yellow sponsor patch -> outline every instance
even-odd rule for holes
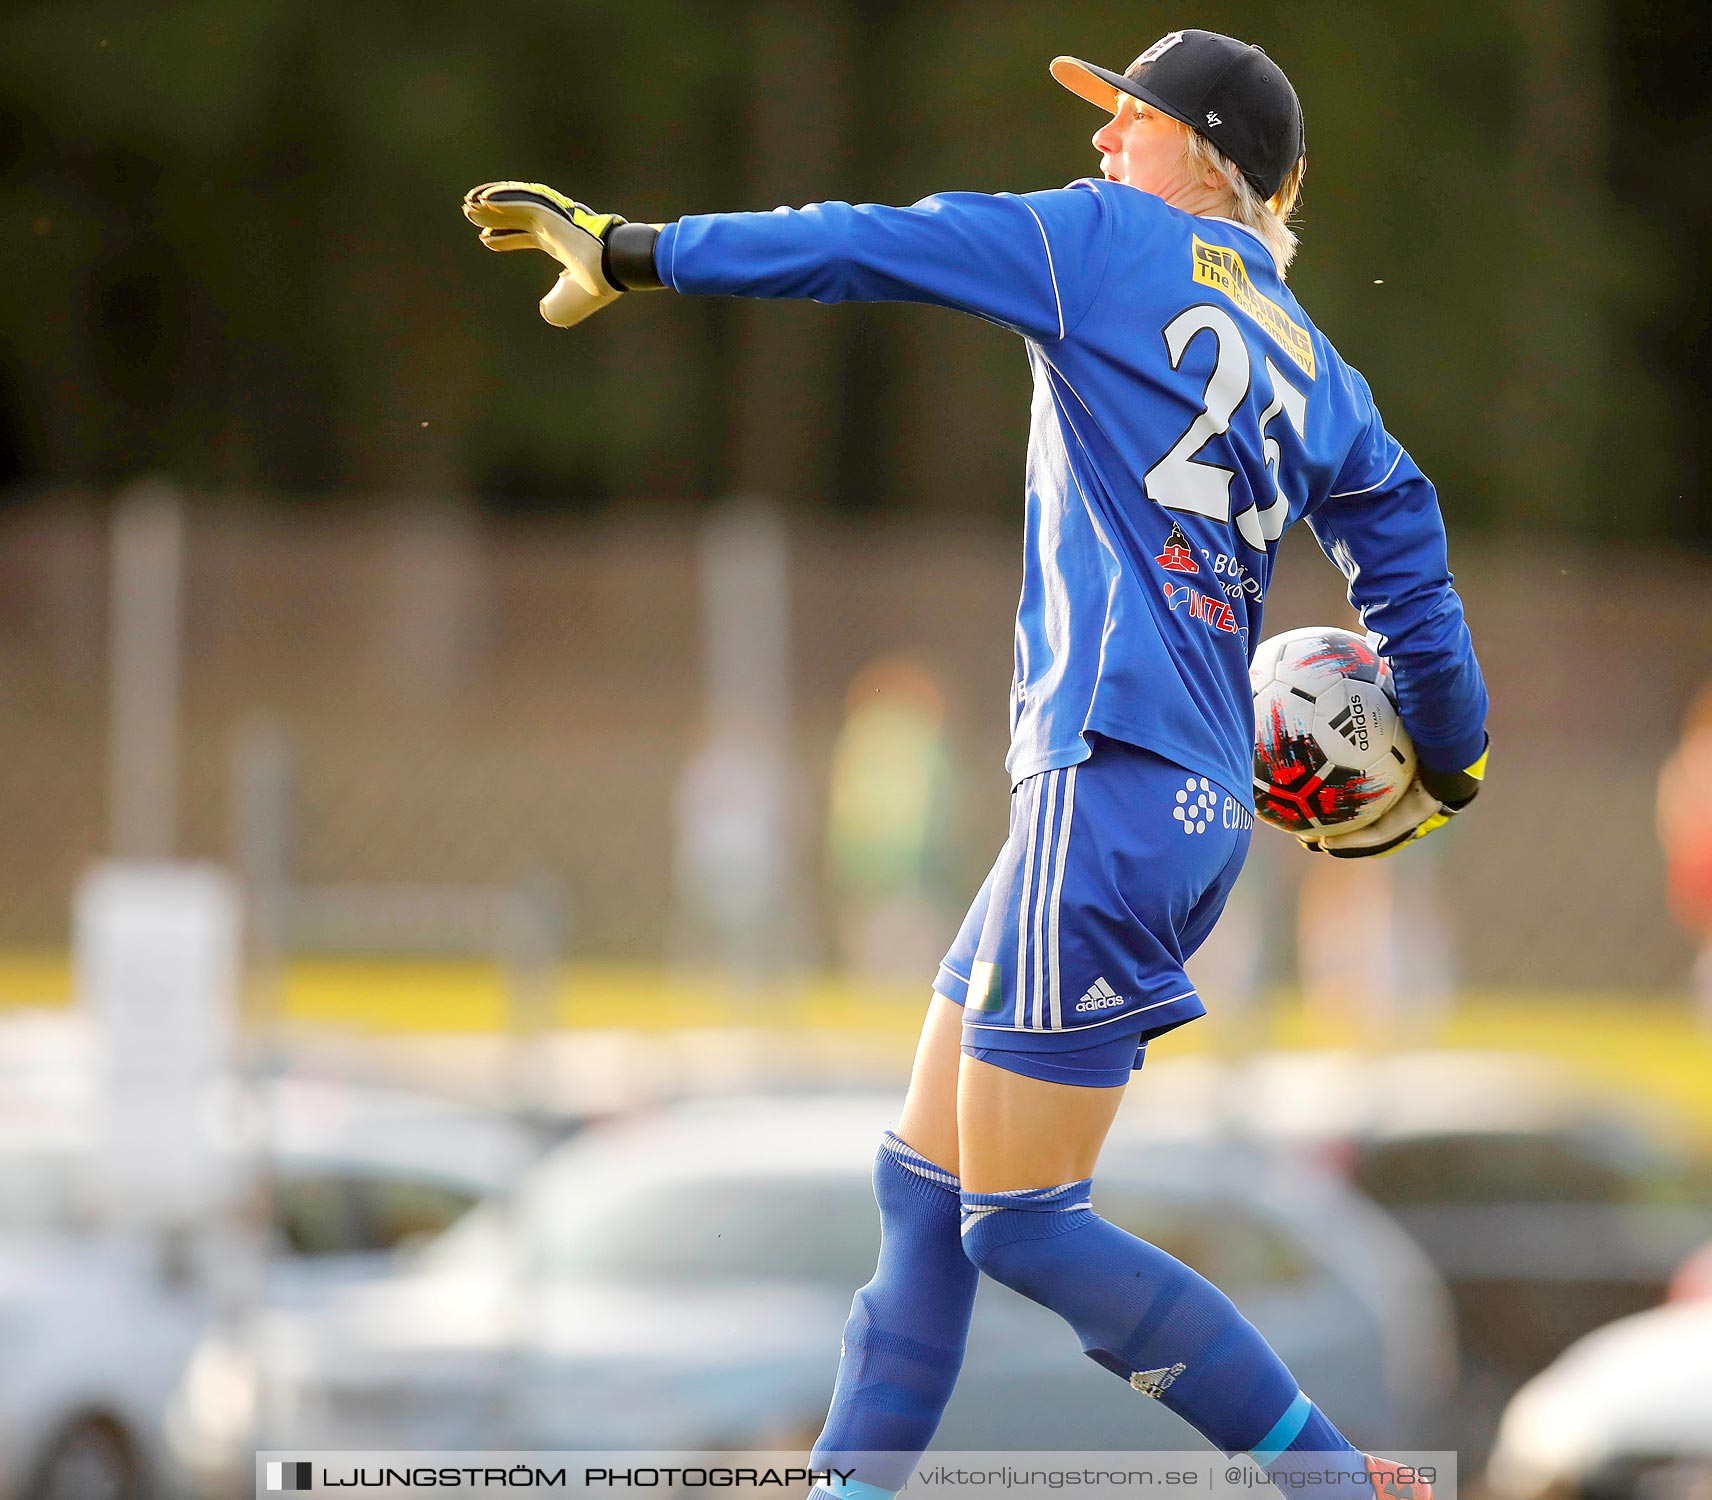
[[[1211,287],[1223,293],[1279,343],[1290,357],[1311,379],[1315,377],[1315,358],[1311,339],[1306,329],[1297,323],[1276,303],[1257,290],[1250,279],[1241,255],[1231,248],[1205,242],[1192,235],[1193,278],[1197,283]]]

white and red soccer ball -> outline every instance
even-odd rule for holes
[[[1254,791],[1259,818],[1297,835],[1353,831],[1377,819],[1400,798],[1416,774],[1415,750],[1399,717],[1390,666],[1361,635],[1333,627],[1311,627],[1282,633],[1260,643],[1249,671],[1255,706]]]

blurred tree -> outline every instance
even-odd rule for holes
[[[1633,446],[1645,447],[1666,472],[1662,536],[1712,549],[1712,508],[1705,501],[1712,478],[1712,449],[1704,440],[1712,381],[1712,346],[1706,335],[1712,320],[1712,260],[1704,251],[1712,235],[1712,177],[1702,166],[1712,152],[1712,115],[1705,84],[1705,58],[1712,53],[1712,6],[1659,4],[1654,0],[1618,0],[1607,63],[1617,104],[1611,155],[1613,187],[1624,215],[1647,240],[1647,254],[1632,261],[1627,274],[1646,291],[1641,322],[1633,331],[1636,355],[1653,373],[1660,406],[1652,413],[1631,402],[1621,414]],[[1626,476],[1618,469],[1622,492],[1605,516],[1608,529],[1620,530],[1629,495]]]
[[[501,507],[561,508],[629,494],[708,496],[758,486],[803,503],[1009,512],[1020,493],[1027,369],[1009,337],[974,321],[918,309],[771,307],[646,297],[568,337],[546,328],[530,306],[551,278],[530,256],[488,261],[456,210],[465,187],[493,176],[541,177],[638,220],[832,197],[908,202],[941,188],[1030,189],[1093,171],[1094,112],[1050,83],[1044,63],[1064,50],[1121,65],[1145,44],[1133,6],[1098,0],[1068,10],[1009,0],[822,0],[498,0],[482,8],[429,0],[410,10],[331,0],[15,0],[0,15],[0,212],[11,274],[0,281],[0,473],[27,484],[112,481],[152,467],[204,486],[304,493],[475,491]],[[1264,41],[1292,75],[1307,105],[1310,167],[1296,288],[1317,322],[1373,383],[1390,424],[1437,480],[1454,517],[1510,530],[1712,539],[1706,506],[1705,232],[1712,189],[1681,165],[1712,128],[1697,68],[1709,24],[1705,7],[1626,0],[1525,0],[1449,10],[1422,0],[1375,6],[1207,0],[1196,21]]]

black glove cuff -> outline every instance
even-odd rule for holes
[[[1422,763],[1417,765],[1417,775],[1423,788],[1449,810],[1457,811],[1472,801],[1481,789],[1480,780],[1464,771],[1447,772],[1435,770]],[[1483,755],[1490,742],[1488,736],[1483,747]]]
[[[654,250],[660,231],[649,224],[621,223],[612,226],[603,238],[602,272],[607,281],[621,292],[664,288],[665,284],[655,269]]]

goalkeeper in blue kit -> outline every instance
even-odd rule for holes
[[[630,224],[535,183],[493,182],[471,191],[463,207],[490,248],[545,250],[563,268],[541,311],[569,327],[628,292],[661,288],[691,294],[929,303],[981,317],[1022,337],[1033,376],[1023,571],[1010,716],[1010,834],[937,975],[899,1124],[880,1141],[873,1172],[884,1237],[875,1276],[855,1294],[816,1469],[857,1454],[856,1474],[829,1493],[889,1500],[929,1444],[959,1373],[980,1271],[1063,1315],[1091,1359],[1177,1414],[1227,1455],[1247,1455],[1289,1490],[1292,1453],[1347,1458],[1385,1495],[1430,1495],[1406,1469],[1356,1452],[1231,1301],[1186,1265],[1100,1217],[1092,1177],[1118,1103],[1150,1040],[1205,1013],[1183,965],[1212,929],[1243,862],[1252,828],[1253,709],[1247,670],[1280,537],[1301,518],[1345,577],[1368,638],[1389,657],[1420,771],[1403,798],[1372,825],[1303,842],[1337,858],[1381,856],[1439,827],[1474,798],[1485,769],[1487,695],[1449,569],[1436,492],[1382,423],[1367,385],[1311,323],[1284,281],[1304,160],[1302,108],[1283,72],[1259,49],[1211,32],[1185,29],[1163,36],[1121,74],[1061,56],[1052,76],[1111,115],[1093,137],[1102,175],[1030,194],[941,193],[906,208],[826,202],[798,210],[690,216],[666,225]],[[1185,820],[1184,791],[1208,812]]]

